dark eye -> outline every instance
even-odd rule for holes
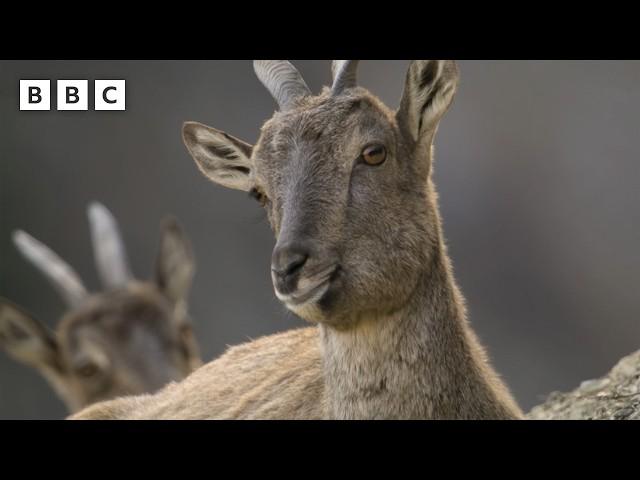
[[[86,378],[90,378],[96,376],[99,372],[99,368],[95,363],[91,362],[85,362],[75,367],[75,371],[77,375]]]
[[[266,204],[268,199],[265,194],[260,191],[260,190],[256,188],[252,188],[249,192],[249,196],[252,198],[256,200],[263,206]]]
[[[365,147],[362,152],[362,157],[365,163],[369,165],[374,166],[382,164],[386,159],[387,154],[386,149],[383,145],[376,144]]]

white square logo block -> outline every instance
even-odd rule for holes
[[[94,110],[125,110],[125,80],[95,80],[95,97]]]
[[[57,80],[57,110],[67,111],[68,110],[88,110],[88,80]]]
[[[20,80],[20,110],[37,110],[41,111],[46,110],[50,110],[50,80]]]

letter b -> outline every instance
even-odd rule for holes
[[[50,80],[20,80],[20,110],[50,110]]]
[[[30,104],[39,103],[42,101],[41,91],[40,87],[34,86],[30,86],[29,89],[29,100],[28,100]]]
[[[66,99],[66,103],[71,104],[73,104],[78,103],[79,99],[78,92],[78,88],[76,87],[66,87],[66,93],[67,91]]]
[[[57,80],[57,109],[61,111],[74,110],[88,110],[88,80]]]

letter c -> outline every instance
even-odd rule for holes
[[[104,102],[109,104],[113,104],[117,103],[117,100],[109,100],[107,96],[107,92],[111,90],[117,90],[116,87],[111,86],[104,89],[102,94]]]

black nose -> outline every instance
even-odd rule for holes
[[[283,245],[275,247],[272,257],[272,264],[271,268],[278,291],[283,294],[287,294],[293,292],[296,288],[299,274],[309,257],[308,250],[300,245]]]

